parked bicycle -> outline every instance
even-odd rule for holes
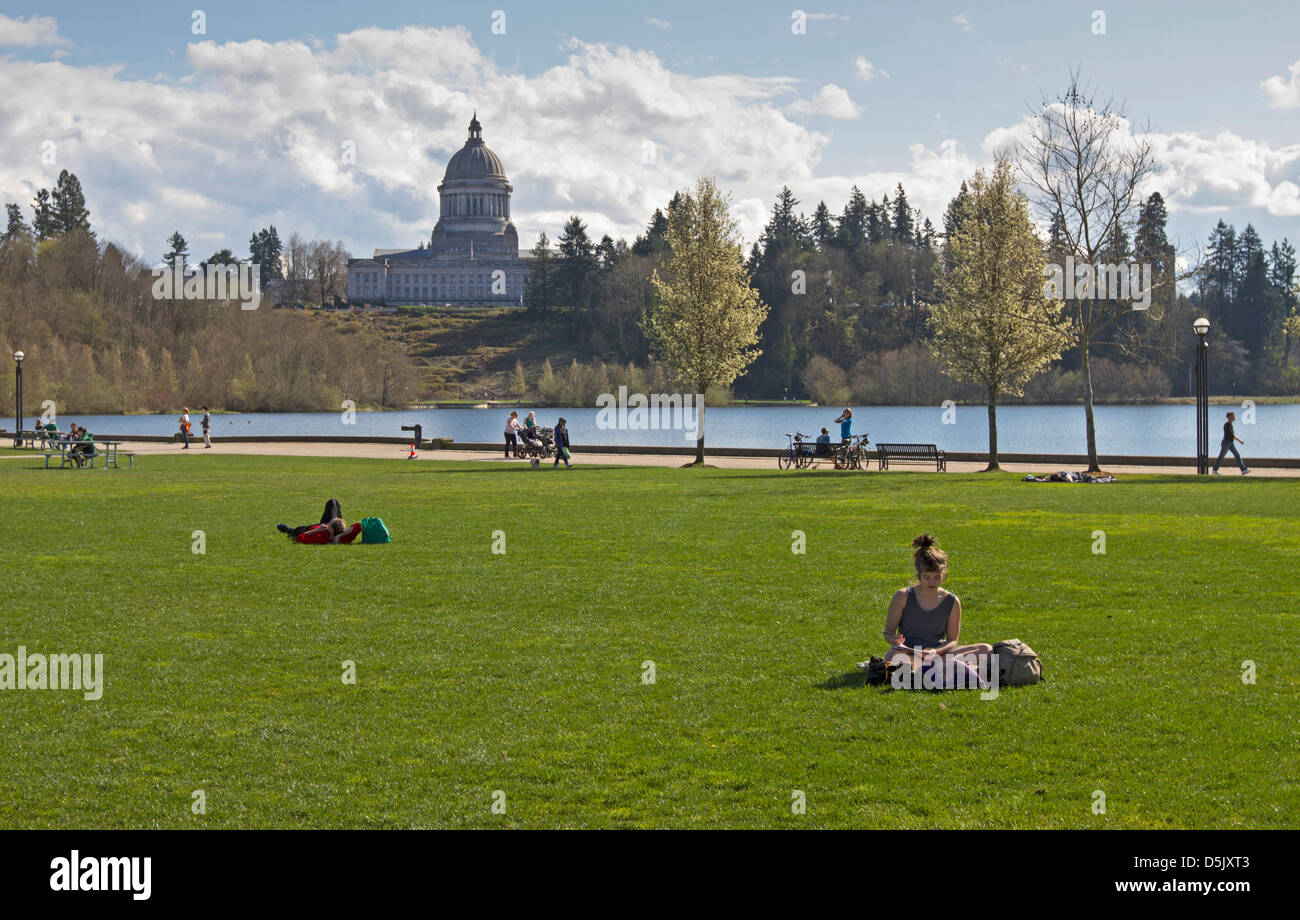
[[[863,435],[853,436],[836,447],[834,453],[834,469],[861,470],[869,467],[868,451],[869,439],[868,433]]]
[[[778,467],[782,469],[788,469],[792,468],[803,469],[813,465],[815,459],[813,446],[805,440],[809,437],[801,433],[786,433],[789,445],[778,453]]]

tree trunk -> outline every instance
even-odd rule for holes
[[[696,457],[695,464],[703,465],[705,460],[704,448],[705,440],[704,428],[705,406],[703,395],[701,394],[696,416],[697,428]]]
[[[1085,337],[1080,342],[1081,357],[1085,380],[1085,402],[1086,434],[1089,468],[1089,473],[1101,472],[1097,453],[1093,395],[1090,364],[1090,341]]]
[[[997,439],[996,405],[996,399],[991,397],[987,406],[989,431],[988,465],[982,472],[996,471],[1000,470]]]

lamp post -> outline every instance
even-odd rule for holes
[[[1196,367],[1197,431],[1197,471],[1199,475],[1207,475],[1209,470],[1208,447],[1209,424],[1208,419],[1208,345],[1206,337],[1210,324],[1207,318],[1201,317],[1194,322],[1193,327],[1199,339],[1197,348]]]
[[[16,395],[15,432],[15,447],[21,447],[22,441],[21,437],[22,427],[22,362],[25,356],[22,351],[15,351],[13,356],[16,366]]]

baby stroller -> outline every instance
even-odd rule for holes
[[[530,438],[525,431],[520,434],[520,449],[522,457],[528,459],[548,459],[554,456],[555,452],[553,435],[554,429],[550,427],[540,427],[536,429],[537,437]]]

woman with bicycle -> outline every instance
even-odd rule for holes
[[[919,584],[898,590],[891,599],[883,635],[891,647],[885,657],[886,665],[899,664],[917,670],[932,659],[959,659],[979,671],[981,662],[987,662],[993,646],[983,643],[961,645],[958,641],[961,624],[961,604],[956,595],[941,587],[947,576],[947,556],[928,531],[913,539],[914,565]]]

